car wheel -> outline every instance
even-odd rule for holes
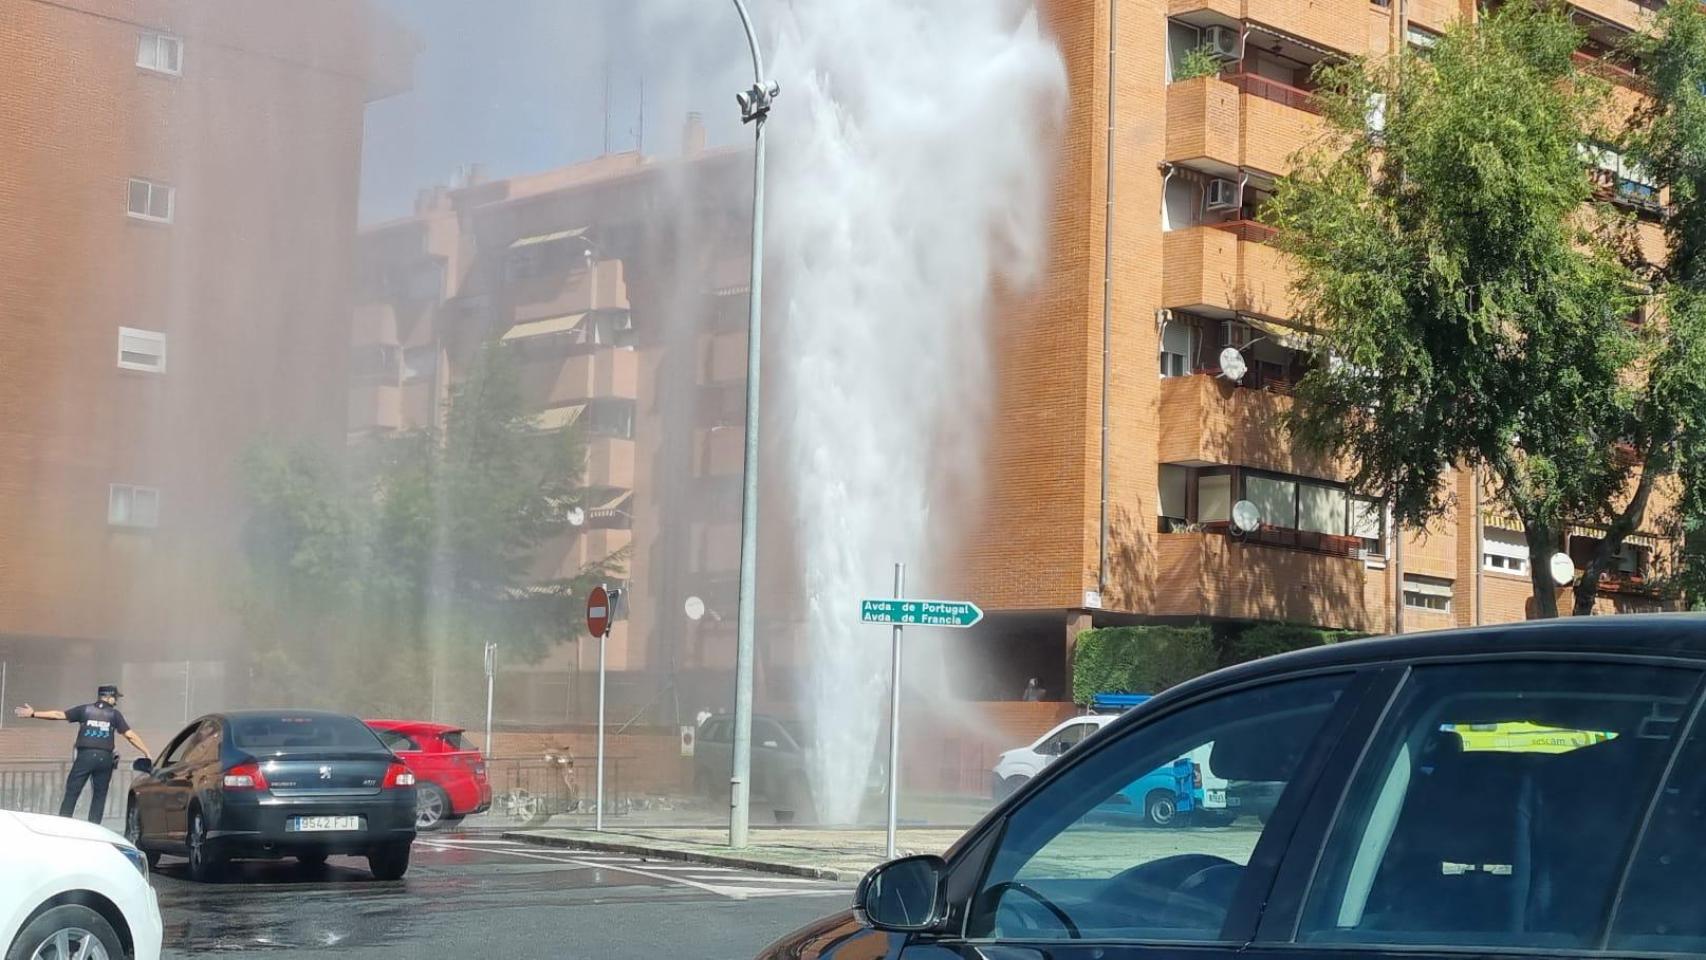
[[[199,808],[191,812],[186,842],[190,872],[193,879],[199,882],[209,882],[217,880],[223,872],[225,861],[219,854],[214,843],[207,838],[204,816]]]
[[[1003,801],[1014,794],[1027,782],[1029,778],[1021,775],[1014,775],[999,779],[995,785],[994,798],[997,802]]]
[[[147,850],[143,848],[139,809],[133,796],[127,805],[126,822],[124,835],[129,842],[144,854],[148,866],[151,870],[157,867],[160,856],[158,852]]]
[[[417,787],[416,822],[417,831],[430,831],[440,829],[450,818],[451,801],[445,791],[434,784],[422,783]]]
[[[385,881],[395,881],[401,879],[407,871],[410,862],[411,844],[405,842],[388,845],[371,851],[368,856],[370,871],[376,880]]]
[[[1145,802],[1145,818],[1152,825],[1160,827],[1171,826],[1178,816],[1176,796],[1166,791],[1154,791],[1147,796]]]
[[[67,904],[46,911],[28,923],[18,935],[5,955],[7,960],[121,960],[126,956],[121,940],[110,924],[97,912],[83,905]]]

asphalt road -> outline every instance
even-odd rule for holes
[[[292,861],[241,863],[219,884],[198,884],[189,879],[183,861],[165,857],[153,875],[165,924],[165,957],[179,958],[258,950],[277,957],[369,958],[405,956],[422,960],[465,958],[700,958],[704,960],[748,960],[770,941],[814,918],[846,907],[852,894],[849,885],[622,856],[549,850],[486,837],[434,834],[417,842],[410,871],[402,882],[383,883],[372,880],[362,859],[334,858],[321,870],[304,869]]]

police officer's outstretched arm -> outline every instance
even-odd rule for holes
[[[27,718],[64,721],[70,719],[64,711],[49,710],[45,711],[38,711],[26,704],[14,709],[14,715],[20,718]]]
[[[121,713],[115,712],[115,729],[145,757],[151,758],[152,755],[140,736],[131,728]]]

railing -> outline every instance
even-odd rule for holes
[[[1240,219],[1203,225],[1235,235],[1239,240],[1258,243],[1267,243],[1277,236],[1277,230],[1256,220]]]
[[[1640,90],[1646,89],[1646,81],[1632,68],[1609,57],[1582,50],[1577,50],[1572,53],[1573,60],[1585,70],[1611,82]]]
[[[54,814],[58,813],[71,761],[0,761],[0,809],[29,813]],[[122,763],[113,771],[103,816],[109,821],[122,820],[131,783],[136,775],[127,764]],[[90,786],[85,786],[81,800],[82,808],[89,803]]]
[[[1220,78],[1233,85],[1246,94],[1258,97],[1309,113],[1320,115],[1322,111],[1312,92],[1255,74],[1239,72],[1224,75]]]
[[[1659,200],[1657,187],[1624,178],[1609,170],[1595,169],[1589,172],[1597,199],[1632,208],[1652,214],[1662,214],[1666,206]]]
[[[1263,525],[1255,531],[1248,533],[1236,533],[1228,521],[1215,521],[1201,524],[1203,532],[1224,535],[1256,544],[1350,558],[1359,556],[1363,548],[1362,538],[1346,535],[1335,535]]]

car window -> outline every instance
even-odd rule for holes
[[[969,917],[967,934],[975,938],[1023,939],[1218,940],[1250,857],[1264,832],[1268,809],[1254,803],[1234,808],[1229,789],[1210,800],[1204,778],[1278,785],[1268,794],[1277,803],[1312,747],[1347,679],[1337,676],[1285,682],[1223,695],[1104,741],[1068,764],[1063,774],[1013,811]]]
[[[193,742],[188,746],[184,754],[184,763],[199,764],[217,761],[219,755],[222,735],[219,721],[209,720],[203,722],[198,729]]]
[[[1611,664],[1491,663],[1420,668],[1408,681],[1354,778],[1328,841],[1299,926],[1299,939],[1308,942],[1544,948],[1576,948],[1597,946],[1630,843],[1674,745],[1675,719],[1692,696],[1698,678],[1691,671]]]
[[[420,747],[415,740],[397,731],[375,728],[375,732],[386,747],[394,752],[404,752],[419,751]]]
[[[1657,799],[1651,822],[1632,862],[1608,944],[1612,949],[1648,953],[1706,953],[1706,903],[1700,895],[1700,879],[1706,876],[1706,749],[1706,717],[1697,721]],[[1667,722],[1663,719],[1654,719],[1654,726]]]
[[[1094,723],[1083,722],[1071,724],[1047,738],[1036,751],[1046,756],[1063,753],[1080,743],[1099,727]]]
[[[773,744],[776,748],[786,749],[791,745],[788,737],[779,723],[772,719],[759,717],[753,719],[752,738],[754,744],[765,746]]]
[[[704,739],[711,743],[725,743],[730,741],[730,720],[719,718],[707,721]]]
[[[190,748],[194,745],[201,728],[199,726],[185,729],[161,755],[158,766],[162,767],[181,762]]]
[[[471,752],[476,750],[461,731],[452,731],[444,734],[441,738],[447,750],[461,752]]]
[[[275,750],[331,748],[378,749],[381,745],[372,731],[359,721],[352,718],[333,715],[299,714],[284,714],[271,716],[240,716],[231,721],[234,745],[247,750]]]

